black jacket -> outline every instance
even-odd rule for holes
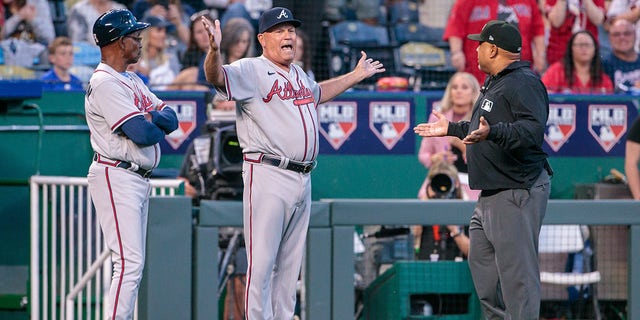
[[[448,135],[463,139],[466,135],[479,127],[479,120],[482,115],[490,125],[490,133],[485,141],[468,145],[466,150],[469,172],[469,184],[472,189],[489,190],[512,189],[529,189],[545,167],[547,155],[542,149],[546,124],[549,111],[549,100],[546,88],[537,75],[533,73],[528,62],[517,61],[511,64],[497,75],[488,77],[474,106],[471,120],[449,124]]]

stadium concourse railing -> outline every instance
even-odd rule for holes
[[[101,303],[108,292],[111,275],[110,255],[104,244],[101,231],[93,209],[90,195],[87,191],[87,179],[83,177],[31,176],[30,181],[31,264],[30,269],[30,307],[32,320],[65,319],[105,319]],[[151,179],[152,196],[173,196],[183,192],[183,181],[176,179]]]

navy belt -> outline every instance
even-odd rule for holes
[[[291,160],[289,160],[285,168],[285,169],[296,172],[305,174],[310,173],[316,166],[316,161],[308,162],[302,162]],[[264,154],[261,158],[261,162],[267,164],[274,166],[281,167],[282,162],[281,158]]]
[[[133,170],[133,164],[129,162],[120,160],[115,160],[104,157],[95,153],[93,159],[96,162],[110,166],[122,168],[133,172],[139,175],[144,178],[150,177],[152,173],[152,169],[148,169],[138,168],[137,170]],[[115,162],[113,163],[103,161],[99,158],[104,158]]]

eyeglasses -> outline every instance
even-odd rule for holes
[[[613,37],[619,37],[623,36],[628,37],[633,35],[633,32],[631,31],[627,31],[623,32],[613,32],[609,34]]]

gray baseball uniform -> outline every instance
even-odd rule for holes
[[[107,246],[112,252],[113,273],[108,304],[108,319],[132,319],[135,301],[143,271],[150,185],[147,178],[151,170],[157,166],[160,160],[160,149],[159,144],[144,146],[137,145],[120,132],[122,124],[133,117],[152,110],[160,110],[168,107],[150,91],[138,76],[129,72],[125,75],[119,73],[106,64],[100,63],[91,78],[85,99],[85,110],[87,122],[91,133],[91,145],[96,153],[88,174],[88,188],[91,195]]]
[[[244,232],[248,258],[247,283],[245,306],[247,319],[289,319],[293,317],[296,298],[296,285],[301,267],[311,206],[311,181],[309,172],[313,169],[318,151],[318,127],[316,107],[320,99],[320,86],[308,77],[302,69],[292,64],[289,74],[262,56],[255,58],[246,58],[224,66],[226,92],[222,92],[228,99],[237,101],[237,133],[244,155],[243,175],[244,183],[243,206]]]

